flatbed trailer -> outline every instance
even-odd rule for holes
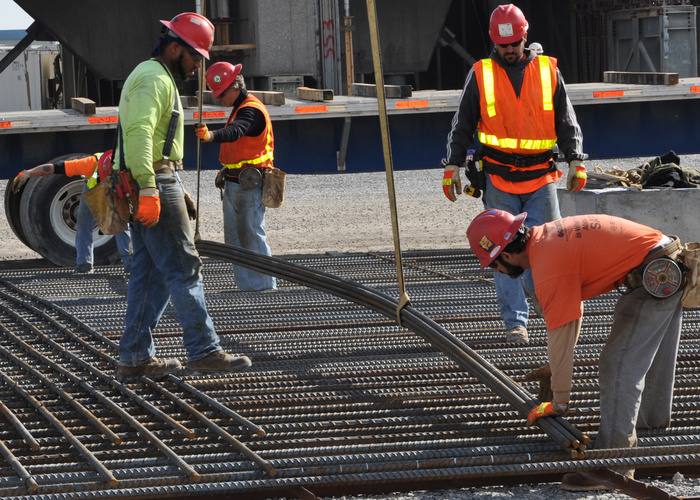
[[[674,85],[650,85],[597,83],[571,84],[566,87],[584,133],[584,149],[592,159],[617,157],[658,155],[672,149],[681,154],[700,153],[698,115],[700,103],[700,78],[687,78]],[[286,98],[283,105],[268,105],[275,133],[275,164],[288,173],[302,174],[370,171],[384,168],[376,97],[336,96],[323,102]],[[0,176],[5,179],[13,177],[17,172],[61,155],[82,152],[90,153],[110,149],[113,143],[118,111],[117,107],[97,107],[94,114],[85,114],[71,109],[0,113]],[[461,90],[415,91],[409,98],[387,98],[394,165],[398,169],[430,168],[438,166],[445,151],[445,142],[452,118],[459,104]],[[197,106],[184,107],[186,129],[185,168],[193,168],[197,165],[195,135],[191,127],[199,120]],[[212,129],[224,125],[230,110],[217,105],[202,105],[203,119]],[[202,147],[202,169],[218,169],[218,146],[210,145]]]

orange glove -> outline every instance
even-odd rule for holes
[[[537,407],[530,411],[528,417],[528,421],[530,425],[534,425],[535,421],[541,418],[555,416],[562,416],[567,414],[569,409],[568,403],[563,409],[557,405],[556,406],[551,402],[545,402],[547,403],[542,403]]]
[[[459,166],[455,165],[447,165],[444,169],[444,174],[442,183],[445,196],[452,202],[456,201],[458,195],[460,195],[462,191],[461,179],[460,178]]]
[[[208,128],[205,124],[200,122],[195,125],[195,127],[196,133],[198,138],[204,142],[209,142],[209,141],[211,137],[209,133]]]
[[[18,174],[14,179],[12,185],[12,192],[16,194],[24,185],[29,180],[30,176],[27,170],[25,169]]]
[[[151,227],[158,223],[161,207],[158,190],[155,188],[144,188],[139,191],[139,207],[136,219],[148,227]]]
[[[567,189],[571,194],[579,191],[585,187],[587,180],[586,168],[580,160],[574,160],[569,163],[569,170],[567,180]]]

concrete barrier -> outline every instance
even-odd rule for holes
[[[582,214],[601,213],[618,216],[656,228],[666,234],[678,235],[683,242],[700,241],[700,217],[698,217],[698,208],[700,204],[700,189],[693,188],[675,189],[654,189],[632,190],[621,188],[609,188],[594,190],[585,190],[572,194],[565,189],[558,189],[558,195],[562,216]]]

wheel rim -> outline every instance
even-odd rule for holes
[[[83,180],[77,180],[62,187],[56,194],[52,200],[50,206],[50,212],[51,224],[54,229],[56,235],[65,243],[72,246],[75,244],[78,207],[85,184]],[[98,247],[107,242],[112,236],[101,234],[96,225],[93,231],[93,241],[94,247]]]

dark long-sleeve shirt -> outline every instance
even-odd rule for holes
[[[212,131],[212,142],[219,143],[230,142],[234,142],[244,136],[249,136],[254,137],[260,135],[265,130],[266,122],[264,114],[258,109],[249,106],[240,110],[235,119],[230,122],[226,127]],[[234,114],[241,104],[247,95],[247,90],[243,89],[233,105],[230,117]]]
[[[476,142],[475,136],[481,116],[479,88],[473,67],[468,74],[460,100],[458,108],[452,120],[452,128],[447,139],[447,156],[441,161],[442,166],[449,165],[462,165],[466,158],[467,148]],[[583,137],[572,105],[568,97],[564,80],[557,67],[557,84],[554,92],[553,99],[555,114],[555,127],[557,135],[557,143],[567,162],[586,159],[587,155],[583,153]],[[525,69],[535,56],[530,50],[527,57],[518,63],[511,65],[504,62],[494,47],[490,58],[505,69],[517,96],[520,96]]]

